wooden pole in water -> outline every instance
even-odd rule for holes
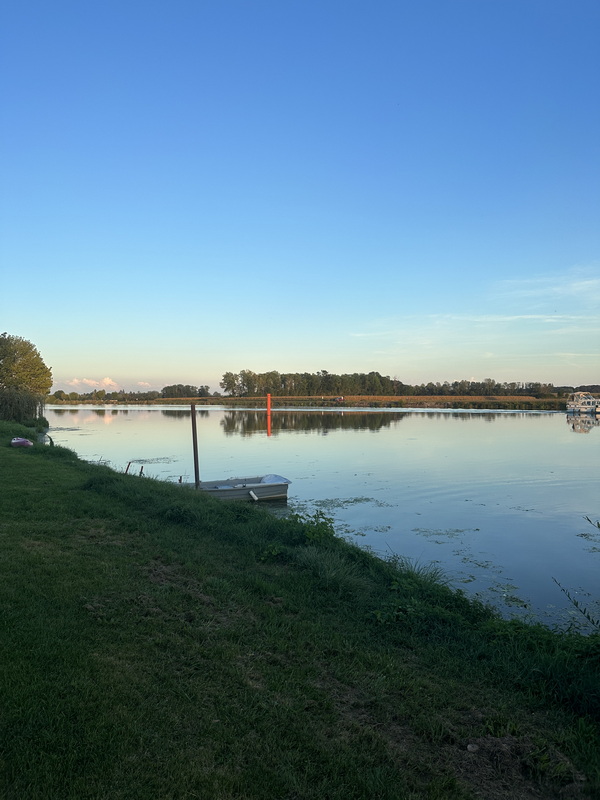
[[[193,441],[194,468],[195,480],[195,488],[198,489],[200,480],[199,473],[198,448],[197,443],[196,413],[196,408],[195,404],[191,404],[192,437]]]

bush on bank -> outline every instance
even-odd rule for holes
[[[47,428],[47,423],[42,416],[44,405],[44,398],[29,391],[13,387],[0,387],[0,420],[10,421],[14,421],[34,428],[45,422]]]

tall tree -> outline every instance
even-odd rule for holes
[[[192,398],[198,396],[198,387],[190,385],[175,384],[177,385],[164,386],[161,392],[163,398]]]
[[[231,372],[226,372],[223,377],[219,385],[226,393],[232,396],[236,396],[240,393],[239,388],[239,374]]]
[[[47,367],[36,347],[30,342],[20,337],[10,335],[5,332],[0,337],[0,389],[14,389],[27,392],[40,398],[44,398],[50,391],[52,384],[52,374],[51,369]]]
[[[251,370],[241,370],[239,374],[240,392],[241,396],[252,396],[258,394],[258,377],[256,373]]]
[[[4,333],[0,337],[0,418],[22,422],[41,416],[45,399],[49,392],[52,384],[51,370],[46,366],[36,348],[28,340]]]

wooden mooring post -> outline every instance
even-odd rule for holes
[[[191,404],[192,437],[193,441],[194,468],[195,482],[195,488],[198,489],[200,480],[199,471],[198,449],[196,419],[196,408],[195,404]]]

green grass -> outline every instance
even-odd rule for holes
[[[334,536],[327,517],[277,519],[259,507],[223,503],[185,489],[84,464],[71,451],[56,447],[10,448],[10,437],[31,434],[26,429],[0,421],[0,606],[3,612],[0,645],[1,726],[0,797],[4,800],[185,800],[424,799],[598,797],[600,792],[600,637],[554,633],[542,627],[503,621],[489,609],[447,588],[438,572],[397,560],[387,563]]]

